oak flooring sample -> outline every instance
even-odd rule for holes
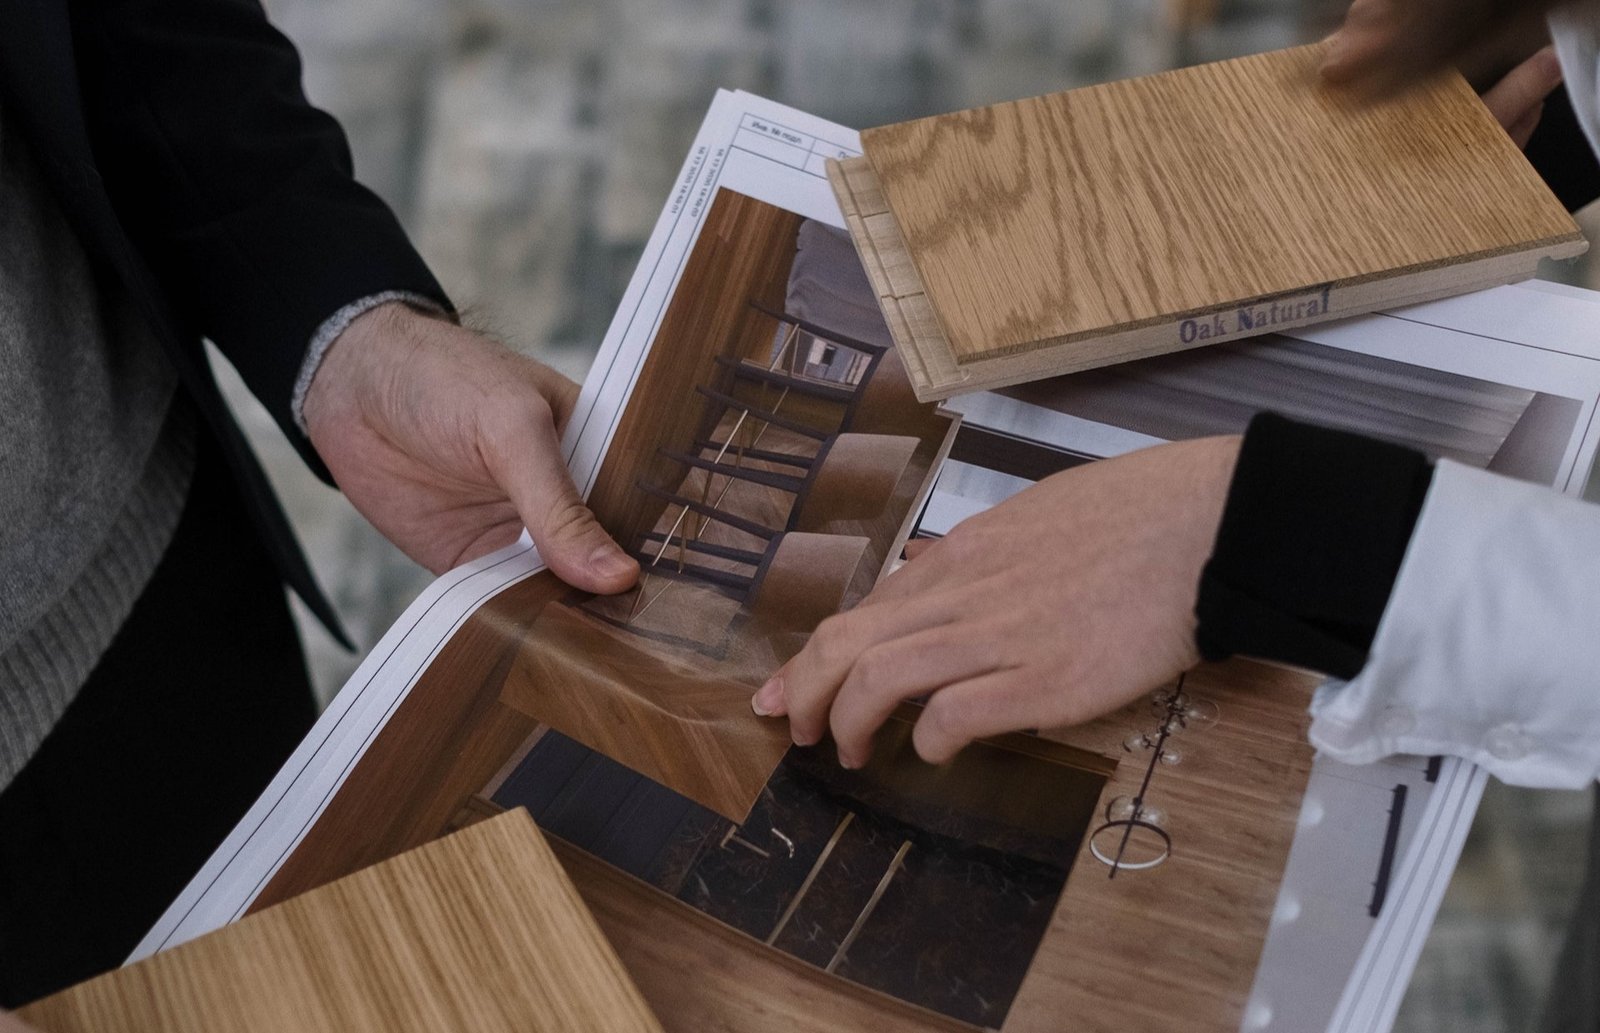
[[[1587,247],[1576,225],[1462,78],[1452,72],[1390,102],[1371,106],[1319,80],[1321,45],[1284,50],[883,127],[862,133],[864,158],[834,165],[829,173],[920,397],[930,399],[1472,290],[1531,276],[1540,256],[1575,256]]]
[[[358,1033],[608,1030],[658,1033],[661,1028],[526,811],[516,809],[250,916],[216,932],[37,1002],[21,1014],[46,1033],[182,1033],[187,1030]]]
[[[663,648],[641,649],[640,638],[592,619],[574,607],[555,602],[540,614],[512,665],[502,690],[501,702],[554,727],[628,767],[666,785],[731,820],[743,820],[791,743],[785,726],[752,718],[749,698],[776,664],[760,665],[759,674],[737,677],[738,661],[723,670],[713,659]]]

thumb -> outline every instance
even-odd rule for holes
[[[640,565],[625,553],[600,525],[582,499],[564,463],[554,421],[547,412],[530,420],[531,453],[509,457],[498,479],[506,491],[547,566],[561,579],[580,589],[605,594],[622,592],[636,583]]]

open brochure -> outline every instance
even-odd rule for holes
[[[907,712],[892,719],[867,770],[841,772],[826,748],[790,749],[783,725],[750,716],[747,697],[826,614],[850,605],[889,572],[908,535],[935,536],[1058,470],[1168,440],[1239,431],[1262,408],[1359,431],[1579,494],[1595,456],[1600,388],[1600,296],[1538,282],[923,406],[911,395],[825,177],[825,161],[857,154],[856,133],[746,93],[717,95],[586,381],[564,442],[571,471],[604,523],[646,566],[641,585],[624,597],[598,598],[568,591],[550,576],[527,540],[439,577],[378,643],[263,795],[139,946],[138,958],[210,931],[308,882],[307,856],[373,834],[348,857],[372,859],[397,845],[375,831],[419,823],[407,802],[430,793],[428,837],[506,807],[526,806],[545,831],[641,881],[668,902],[737,930],[749,950],[798,958],[828,987],[955,1026],[1038,1030],[1092,1007],[1103,1023],[1160,1028],[1366,1031],[1390,1026],[1477,807],[1483,773],[1453,759],[1397,758],[1361,769],[1313,758],[1303,740],[1310,676],[1241,661],[1207,667],[1082,730],[986,739],[940,770],[909,756]],[[420,699],[487,699],[454,709],[431,740],[406,732]],[[489,708],[495,734],[475,733]]]

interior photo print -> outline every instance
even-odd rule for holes
[[[1600,50],[1600,0],[1453,5],[1392,0],[663,0],[0,0],[0,1033],[526,1033],[1501,1033],[1600,1033],[1600,635]]]
[[[774,951],[969,1026],[996,1028],[1029,1003],[1026,976],[1037,964],[1101,968],[1100,981],[1133,987],[1147,958],[1163,957],[1177,978],[1204,956],[1220,1014],[1247,990],[1285,861],[1311,754],[1301,735],[1310,677],[1242,662],[1205,669],[1108,718],[1057,736],[1010,735],[978,743],[941,768],[920,762],[909,745],[914,704],[889,721],[865,770],[840,770],[828,745],[792,748],[783,723],[751,719],[749,697],[825,617],[853,605],[888,569],[915,526],[945,456],[973,451],[954,415],[914,398],[851,240],[842,230],[725,189],[713,199],[589,495],[597,517],[642,563],[637,587],[608,598],[564,589],[547,573],[509,590],[483,610],[518,616],[495,623],[498,660],[457,676],[490,679],[500,700],[537,725],[456,821],[525,806],[545,831]],[[1218,889],[1238,907],[1225,924],[1197,925],[1178,902],[1197,884]]]

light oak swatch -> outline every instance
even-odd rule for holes
[[[1569,257],[1588,247],[1576,225],[1459,74],[1450,73],[1394,100],[1372,106],[1318,80],[1319,45],[1284,50],[883,127],[863,133],[864,158],[830,164],[830,177],[919,397],[932,399],[1479,289],[1532,276],[1539,257]]]
[[[582,1030],[658,1033],[661,1028],[526,811],[518,810],[482,822],[225,927],[221,930],[23,1008],[22,1017],[47,1033],[178,1033],[191,1030],[274,1033],[437,1033],[454,1030],[476,1033]]]

